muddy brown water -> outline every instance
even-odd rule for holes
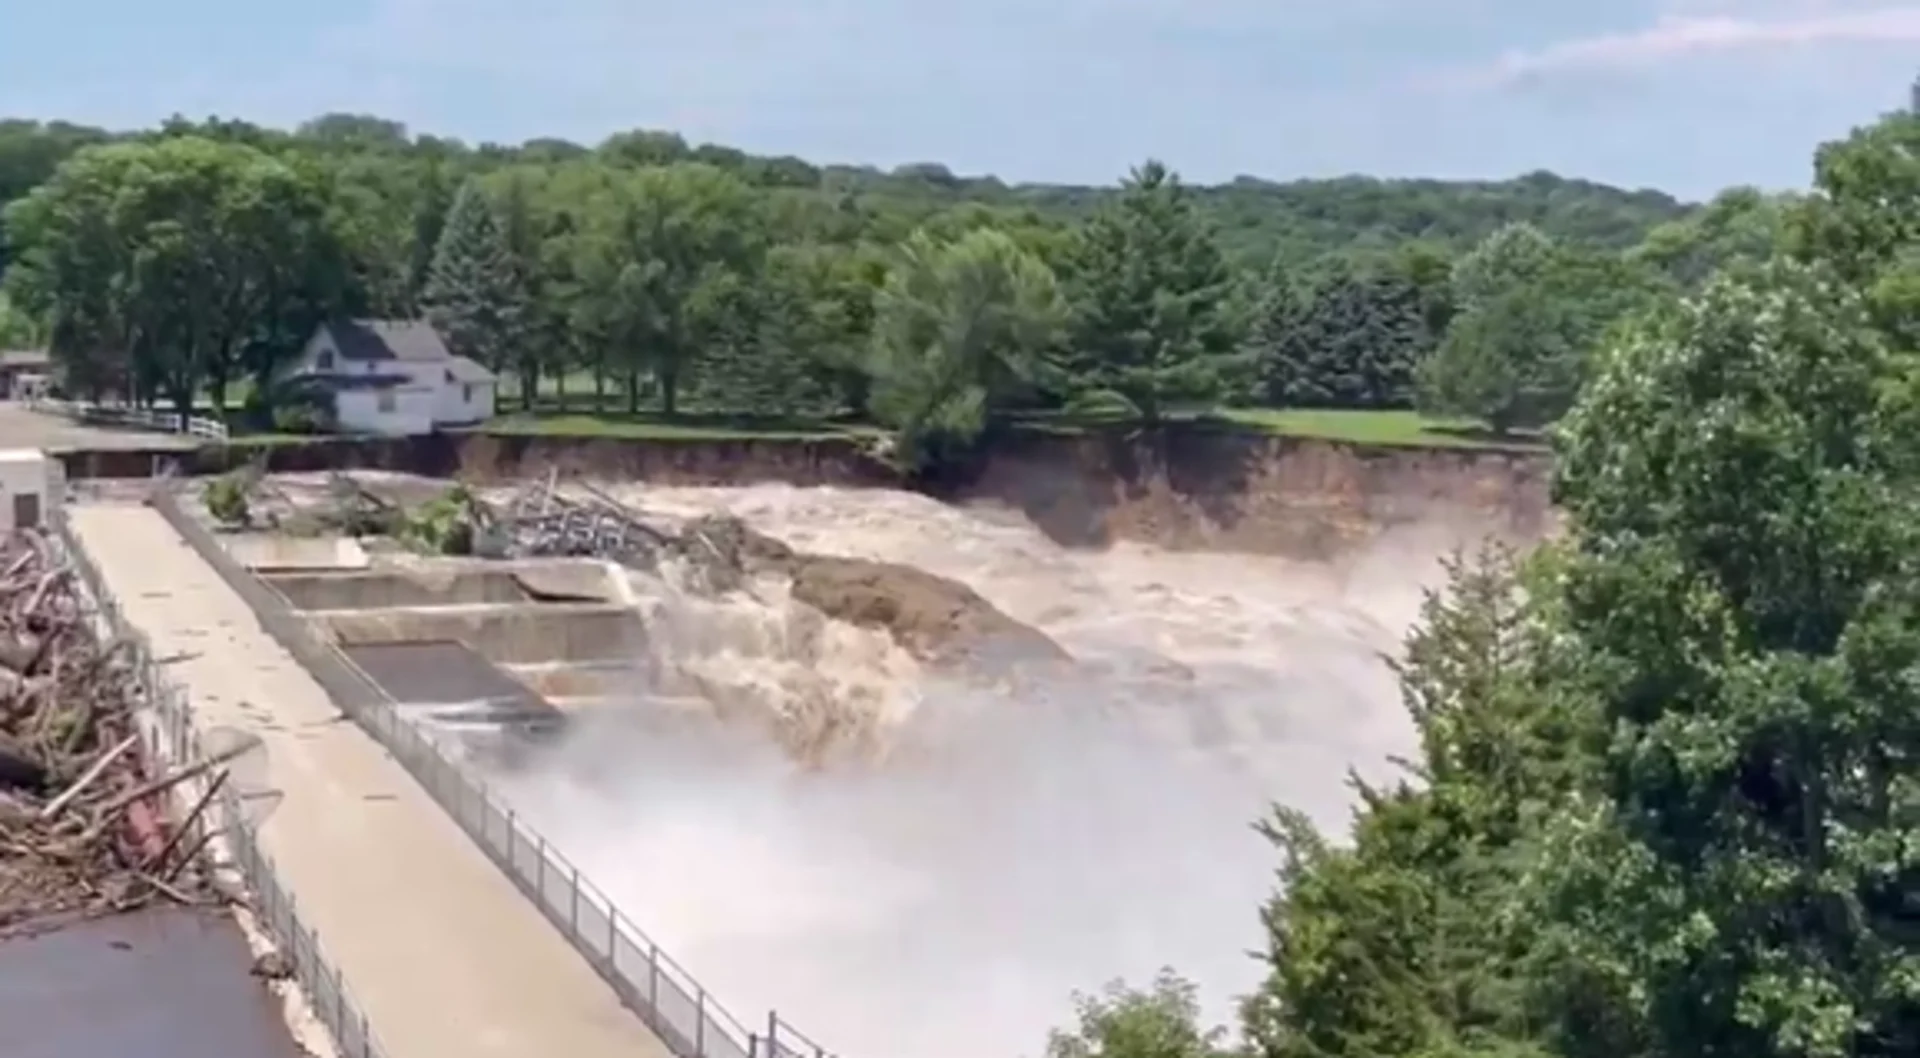
[[[802,551],[913,567],[955,580],[1070,653],[1073,666],[1049,682],[982,689],[945,680],[879,631],[824,620],[774,583],[720,599],[697,599],[665,578],[632,578],[652,671],[669,694],[779,712],[831,711],[884,729],[894,749],[879,766],[796,772],[752,732],[668,725],[644,696],[583,709],[563,742],[493,778],[506,799],[737,1016],[753,1020],[771,1006],[830,1051],[854,1057],[960,1058],[1036,1053],[1050,1029],[1072,1019],[1071,994],[1122,976],[1138,986],[1167,964],[1198,982],[1210,1017],[1230,1019],[1232,999],[1258,983],[1259,903],[1271,893],[1278,856],[1248,826],[1277,801],[1302,809],[1331,832],[1345,827],[1353,801],[1350,769],[1378,782],[1399,773],[1389,760],[1417,746],[1383,655],[1396,649],[1455,534],[1451,526],[1411,526],[1338,563],[1118,545],[1098,550],[1062,548],[1015,511],[957,508],[904,492],[763,486],[707,489],[637,486],[613,491],[667,517],[726,512]]]

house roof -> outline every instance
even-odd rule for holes
[[[13,349],[0,351],[0,367],[11,368],[42,368],[50,365],[50,355],[47,349]]]
[[[462,383],[492,383],[498,381],[495,373],[470,358],[456,356],[450,358],[447,367],[449,377],[454,381]]]
[[[395,320],[356,319],[335,321],[327,324],[342,358],[352,361],[397,360],[411,362],[432,362],[452,359],[452,355],[434,327],[424,320]]]

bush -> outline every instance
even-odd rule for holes
[[[213,479],[203,489],[203,500],[210,515],[219,525],[229,528],[244,528],[251,523],[251,511],[246,480],[238,474],[227,474]]]
[[[273,406],[271,414],[271,425],[274,432],[288,434],[320,434],[333,432],[337,425],[332,407],[317,394],[297,394],[285,398]]]
[[[414,551],[443,555],[469,555],[473,553],[478,525],[477,501],[465,487],[456,485],[439,497],[420,506],[405,517],[395,535],[405,545]]]

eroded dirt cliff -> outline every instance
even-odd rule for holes
[[[1554,520],[1548,493],[1550,459],[1542,453],[1494,449],[1370,446],[1214,429],[1186,429],[1069,436],[1027,436],[999,446],[990,456],[935,482],[904,482],[850,439],[644,441],[456,434],[389,441],[338,441],[277,445],[265,450],[272,470],[384,469],[485,484],[573,475],[603,481],[696,486],[780,482],[803,486],[919,488],[955,502],[1001,504],[1017,508],[1055,540],[1070,546],[1104,546],[1124,539],[1178,549],[1203,549],[1314,558],[1332,557],[1386,533],[1412,528],[1467,538],[1493,534],[1520,542],[1551,533]],[[70,477],[147,476],[152,457],[135,453],[77,453],[69,458]],[[208,448],[188,470],[215,473],[249,457],[245,448]]]

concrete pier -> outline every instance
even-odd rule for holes
[[[668,1050],[386,751],[339,712],[311,676],[261,627],[245,602],[153,511],[139,506],[77,506],[69,512],[75,532],[134,625],[150,636],[156,656],[177,658],[168,669],[188,689],[204,725],[230,727],[261,738],[267,751],[263,778],[282,798],[260,828],[259,845],[277,862],[282,881],[337,966],[392,1058],[666,1058]]]

